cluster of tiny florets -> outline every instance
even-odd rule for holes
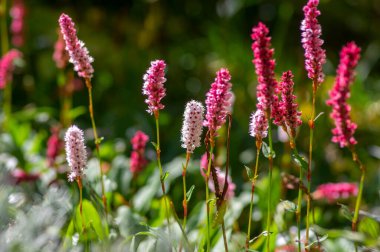
[[[132,173],[134,173],[141,172],[146,166],[148,162],[145,157],[145,151],[146,145],[149,140],[149,138],[145,133],[141,131],[137,131],[131,140],[132,148],[133,149],[131,154],[130,163],[130,169]]]
[[[358,188],[356,184],[354,183],[340,182],[342,183],[330,183],[319,185],[316,190],[313,194],[313,198],[316,199],[325,199],[330,203],[331,203],[340,199],[347,199],[347,198],[356,196],[358,192]]]
[[[14,0],[12,6],[10,10],[10,14],[12,18],[12,21],[10,26],[10,30],[12,37],[12,44],[17,47],[21,47],[24,43],[24,19],[26,11],[25,8],[24,1],[22,0]]]
[[[201,144],[201,137],[203,126],[203,119],[204,109],[203,105],[199,102],[195,101],[191,101],[187,103],[184,114],[184,119],[181,134],[182,132],[181,140],[183,148],[186,148],[188,153],[192,153],[197,146],[198,148]]]
[[[266,137],[267,137],[268,123],[267,119],[264,112],[261,110],[259,109],[257,110],[251,114],[249,129],[249,132],[251,136],[256,138],[257,140],[261,140]]]
[[[0,89],[4,89],[8,82],[12,81],[12,75],[14,68],[14,61],[17,59],[22,57],[22,53],[16,49],[13,49],[9,51],[0,59]]]
[[[67,161],[71,170],[68,175],[68,180],[71,182],[77,179],[82,177],[84,173],[84,169],[86,168],[87,156],[86,149],[84,141],[83,131],[76,126],[72,125],[67,131],[65,135],[65,145],[66,155]]]

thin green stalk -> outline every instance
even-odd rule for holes
[[[157,162],[159,168],[161,187],[165,203],[166,219],[167,219],[168,229],[170,233],[170,226],[169,213],[169,209],[167,203],[165,186],[164,182],[163,169],[161,163],[160,153],[161,153],[160,147],[160,143],[159,124],[159,114],[157,110],[155,113],[156,132],[157,140],[156,146]]]
[[[85,222],[83,217],[82,206],[82,190],[83,188],[81,179],[80,176],[77,180],[77,182],[79,190],[80,195],[79,202],[79,206],[80,214],[82,225],[82,234],[85,230]]]
[[[308,168],[307,179],[308,183],[307,188],[307,201],[306,222],[306,231],[305,248],[308,244],[309,240],[309,231],[310,227],[309,218],[310,209],[311,201],[311,196],[310,192],[311,186],[311,167],[312,163],[313,141],[314,131],[315,109],[316,93],[317,89],[317,80],[313,80],[312,91],[313,91],[312,96],[312,110],[311,117],[309,121],[310,134],[309,143],[309,153]],[[307,247],[304,251],[308,251]]]
[[[256,141],[257,152],[256,153],[256,160],[254,174],[251,186],[251,198],[250,202],[249,219],[247,235],[246,240],[246,251],[248,251],[249,247],[250,236],[251,228],[252,215],[253,207],[253,202],[255,187],[257,177],[260,152],[262,142],[260,141]]]
[[[268,142],[269,140],[270,153],[268,157],[269,163],[269,182],[268,197],[268,201],[267,220],[267,244],[266,242],[267,247],[267,251],[270,252],[270,236],[271,216],[271,196],[272,180],[273,160],[272,154],[273,154],[272,132],[271,125],[271,120],[269,120],[268,127]],[[269,118],[269,117],[270,116],[266,117]]]
[[[100,143],[101,141],[98,137],[97,130],[94,117],[93,110],[92,88],[92,87],[90,79],[86,78],[85,80],[88,91],[89,97],[89,109],[91,120],[93,131],[95,142],[97,157],[99,162],[99,166],[101,178],[100,177],[101,181],[102,199],[106,215],[106,217],[108,212],[107,207],[107,202],[105,194],[105,189],[103,177],[103,172],[101,164],[100,149]]]
[[[300,171],[299,176],[299,184],[298,197],[296,215],[298,231],[298,252],[301,252],[301,215],[302,191],[302,186],[303,172],[303,168],[301,167],[299,167]],[[293,137],[290,137],[291,141],[291,147],[297,156],[299,155],[296,147],[295,142]]]
[[[209,252],[211,247],[210,244],[210,216],[209,197],[209,188],[208,183],[211,170],[211,166],[212,160],[213,151],[214,147],[213,136],[212,137],[213,132],[211,132],[210,135],[210,149],[209,154],[208,167],[206,175],[205,184],[206,182],[206,202],[207,220],[207,250],[205,251]]]
[[[226,233],[225,228],[225,224],[223,219],[221,226],[222,226],[222,229],[223,239],[225,250],[225,252],[228,252],[228,246]]]
[[[8,32],[7,21],[7,0],[1,0],[0,12],[1,18],[1,47],[2,53],[1,51],[1,56],[5,55],[8,52],[9,48]],[[3,123],[5,130],[8,126],[8,122],[11,116],[12,104],[12,87],[11,83],[7,83],[4,90],[3,97],[3,113],[4,119]]]
[[[183,203],[184,213],[183,226],[183,230],[186,231],[187,212],[187,197],[186,192],[187,194],[186,183],[186,173],[187,169],[191,154],[190,152],[187,152],[186,157],[186,163],[184,167],[183,168],[182,176],[183,180],[183,198],[184,196]]]

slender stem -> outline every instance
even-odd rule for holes
[[[166,216],[168,227],[169,233],[170,231],[170,227],[169,212],[169,208],[167,204],[166,193],[163,174],[163,169],[161,163],[160,152],[161,154],[160,143],[159,124],[159,112],[157,111],[155,111],[154,116],[155,114],[156,132],[157,140],[156,147],[157,163],[159,168],[161,187],[165,203]]]
[[[187,152],[186,157],[186,163],[184,167],[183,168],[182,176],[183,180],[183,198],[184,196],[183,203],[184,213],[183,226],[183,230],[186,231],[187,212],[187,197],[186,192],[187,194],[186,183],[186,172],[190,158],[191,154],[190,152]]]
[[[9,121],[11,117],[12,111],[12,85],[11,81],[8,81],[5,86],[3,96],[4,94],[4,98],[3,103],[4,101],[3,107],[4,119],[3,123],[4,125],[4,129],[7,129],[9,125]]]
[[[79,202],[79,207],[81,219],[82,225],[82,232],[84,232],[85,228],[85,222],[83,217],[82,206],[82,190],[83,186],[82,185],[82,181],[80,177],[78,179],[77,177],[77,182],[79,190],[80,195]]]
[[[5,55],[8,52],[9,48],[8,32],[7,21],[7,0],[1,0],[0,12],[1,18],[1,56]],[[12,86],[10,82],[6,83],[4,91],[3,110],[4,121],[3,122],[4,127],[6,130],[8,126],[8,122],[11,116],[12,104]]]
[[[208,167],[205,180],[206,186],[206,202],[207,220],[207,250],[205,251],[209,252],[210,250],[210,216],[209,197],[209,188],[208,183],[211,170],[212,157],[213,153],[214,146],[213,137],[213,132],[210,132],[210,149],[209,154]]]
[[[307,188],[307,201],[306,222],[306,231],[305,248],[308,244],[309,240],[309,231],[310,227],[309,218],[310,209],[311,201],[310,188],[311,190],[311,170],[312,162],[313,142],[314,130],[315,108],[316,97],[317,85],[317,80],[315,79],[313,80],[312,91],[312,110],[311,117],[308,124],[309,124],[310,131],[309,146],[309,153],[308,168],[307,179],[308,183]],[[307,247],[304,251],[308,251]]]
[[[255,187],[257,176],[258,171],[259,157],[262,141],[260,140],[256,140],[256,145],[257,149],[256,154],[256,161],[255,166],[254,175],[251,186],[251,197],[250,204],[249,219],[247,235],[246,240],[246,251],[248,251],[249,247],[250,236],[251,228],[251,224],[253,207],[253,203]]]
[[[94,117],[93,110],[92,88],[92,87],[90,79],[86,78],[85,80],[88,91],[89,97],[89,109],[91,120],[93,131],[96,149],[97,157],[99,162],[99,166],[101,178],[100,177],[101,181],[102,199],[106,215],[106,217],[108,212],[107,207],[107,202],[105,194],[105,190],[103,176],[103,172],[101,164],[100,149],[100,140],[98,137],[97,130]]]
[[[272,133],[271,124],[271,120],[269,120],[268,127],[268,142],[269,140],[270,153],[268,157],[269,163],[269,181],[268,196],[268,200],[267,219],[267,244],[266,242],[267,247],[267,251],[270,252],[270,237],[271,217],[271,198],[272,180],[273,160],[273,155],[272,157],[273,152]],[[269,116],[266,118],[270,118]]]
[[[223,219],[221,226],[222,226],[222,228],[223,238],[225,250],[225,252],[228,252],[228,246],[226,233],[225,228],[225,224]]]

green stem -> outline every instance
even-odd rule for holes
[[[268,197],[268,201],[267,220],[267,244],[266,242],[267,247],[267,251],[270,252],[270,237],[271,217],[271,198],[272,180],[273,160],[272,154],[273,154],[272,132],[271,125],[271,120],[268,120],[268,142],[269,140],[270,153],[268,157],[269,161],[269,180]],[[269,116],[266,118],[270,118]]]
[[[99,162],[99,166],[101,178],[100,177],[101,181],[102,199],[106,215],[106,217],[108,212],[107,207],[107,202],[105,194],[105,189],[103,177],[103,172],[101,164],[100,149],[100,140],[98,137],[97,130],[94,117],[93,110],[92,88],[92,86],[90,80],[91,79],[86,78],[85,80],[88,91],[89,97],[89,109],[91,120],[93,131],[96,149],[97,157]]]
[[[1,18],[1,56],[5,55],[8,52],[9,48],[8,32],[7,21],[7,0],[1,0],[0,12]],[[11,116],[12,104],[12,86],[10,82],[5,85],[4,94],[3,114],[4,118],[3,125],[6,130],[8,126],[8,122]]]
[[[182,176],[183,180],[183,198],[184,196],[183,203],[184,213],[183,226],[183,230],[186,231],[187,212],[187,197],[186,192],[187,194],[186,183],[186,173],[187,169],[191,154],[190,152],[187,152],[186,157],[186,163],[184,167],[183,168]]]
[[[300,165],[299,170],[300,168],[299,177],[299,184],[298,197],[296,215],[298,231],[298,252],[301,252],[301,215],[302,191],[302,185],[303,173],[303,169]],[[295,144],[294,138],[291,137],[291,147],[297,156],[299,156],[298,151]]]
[[[85,230],[85,222],[83,217],[82,204],[82,190],[83,188],[81,179],[80,176],[77,180],[77,182],[79,190],[80,195],[79,202],[79,206],[80,214],[82,225],[82,234]]]
[[[163,175],[163,169],[161,163],[160,152],[161,154],[160,143],[159,124],[159,115],[158,111],[155,111],[155,115],[156,131],[157,141],[156,146],[157,164],[159,168],[160,177],[161,187],[165,203],[166,219],[167,219],[168,229],[170,233],[170,226],[169,213],[169,209],[167,204],[166,193]]]
[[[205,184],[206,182],[206,202],[207,220],[207,250],[205,251],[209,252],[210,250],[210,216],[209,197],[209,188],[208,183],[211,170],[211,166],[212,160],[213,151],[214,147],[213,136],[212,137],[213,132],[211,132],[210,135],[210,149],[209,154],[208,167],[206,175]]]
[[[310,224],[309,217],[311,201],[311,196],[310,192],[311,186],[311,170],[312,162],[313,142],[314,130],[315,108],[316,97],[317,85],[317,80],[313,80],[312,91],[313,91],[312,96],[312,110],[311,117],[309,121],[310,134],[309,143],[309,153],[308,168],[307,179],[308,183],[307,188],[307,200],[306,221],[306,231],[305,248],[308,244],[309,240],[309,234]],[[309,249],[305,249],[306,252]]]
[[[259,160],[259,156],[262,143],[261,140],[257,141],[256,142],[257,149],[256,156],[256,161],[255,166],[254,175],[251,186],[251,198],[250,202],[249,219],[247,235],[246,240],[246,251],[248,251],[249,247],[250,236],[251,228],[252,215],[253,207],[253,203],[255,187],[257,177]]]
[[[225,224],[223,219],[221,226],[222,226],[222,229],[223,239],[225,250],[225,252],[228,252],[228,246],[226,233],[225,228]]]

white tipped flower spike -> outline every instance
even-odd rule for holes
[[[87,157],[86,148],[84,142],[83,131],[74,125],[67,130],[65,137],[65,145],[66,155],[67,161],[71,170],[68,175],[69,183],[83,176],[84,170],[86,167]]]
[[[256,112],[252,113],[249,128],[249,132],[252,137],[256,137],[258,139],[262,139],[266,137],[267,136],[268,122],[265,116],[265,113],[260,109],[259,108]]]
[[[182,147],[187,149],[187,152],[192,153],[197,146],[198,148],[201,144],[201,137],[203,126],[204,109],[203,105],[199,102],[193,100],[188,102],[186,106],[184,114],[184,118],[182,130],[182,135],[181,139],[182,143]]]

